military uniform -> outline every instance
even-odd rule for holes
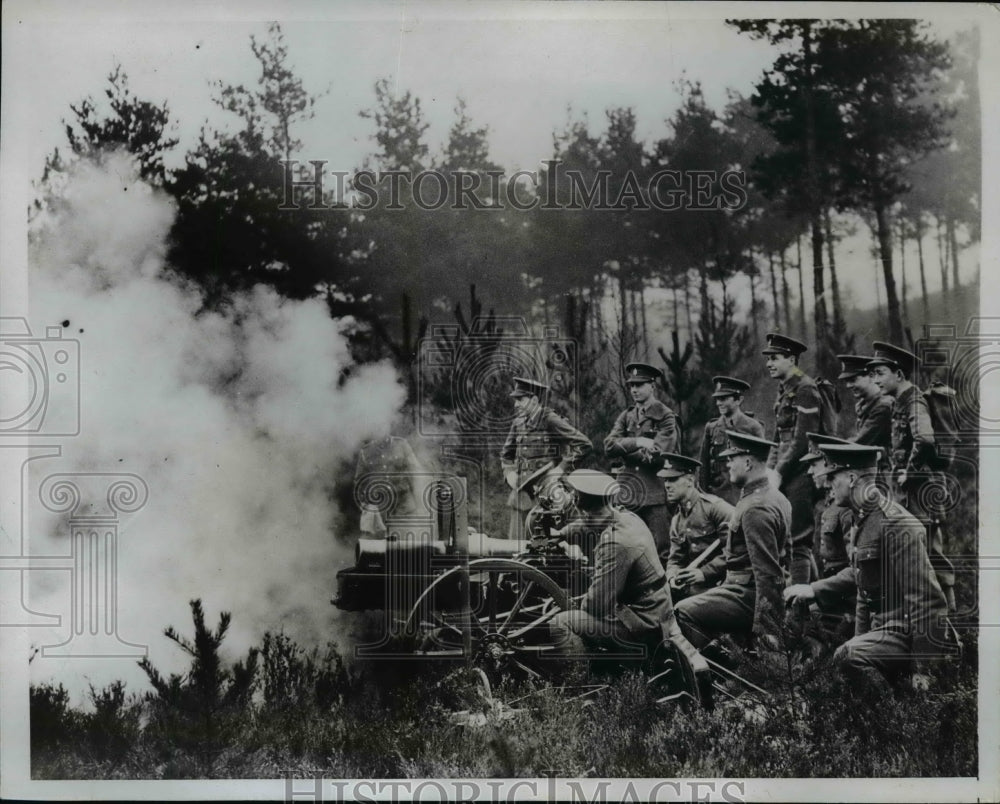
[[[789,537],[792,512],[789,502],[765,477],[754,480],[744,486],[733,515],[732,525],[725,549],[726,574],[722,585],[679,602],[675,610],[678,622],[689,641],[700,649],[719,633],[752,633],[756,635],[771,633],[781,620],[783,611],[782,592],[784,581],[782,566]]]
[[[644,522],[631,511],[609,510],[586,524],[603,528],[594,553],[594,572],[591,584],[583,598],[579,609],[560,612],[551,620],[550,629],[553,639],[563,653],[582,654],[586,643],[608,647],[636,644],[648,634],[658,631],[669,631],[674,616],[665,574],[650,532]],[[586,474],[593,475],[594,493],[600,493],[600,473],[583,470],[573,473],[566,481],[580,493],[588,493]],[[575,480],[579,477],[585,477],[581,483]]]
[[[833,605],[856,584],[857,594],[855,636],[837,650],[835,659],[849,675],[858,676],[867,668],[873,668],[890,677],[922,665],[922,660],[943,656],[951,649],[946,630],[947,604],[926,552],[924,528],[920,521],[897,503],[888,501],[879,493],[879,500],[858,514],[852,536],[853,552],[851,565],[836,575],[812,584],[820,606]]]
[[[696,559],[717,539],[725,546],[729,540],[730,524],[735,508],[720,497],[702,492],[697,492],[693,500],[682,502],[671,521],[669,554],[667,559],[666,574],[669,581]],[[726,558],[721,548],[714,557],[699,566],[705,576],[704,583],[690,585],[683,590],[673,589],[675,599],[681,596],[687,597],[701,593],[719,584],[726,573]]]
[[[804,471],[798,460],[807,453],[807,432],[820,430],[820,397],[815,381],[796,367],[790,377],[780,383],[778,395],[774,406],[776,427],[774,439],[778,444],[769,457],[768,466],[776,470],[781,479],[781,490],[792,506],[790,571],[792,583],[807,583],[814,575],[813,543],[814,533],[814,507],[816,500],[816,492],[813,482]]]
[[[551,486],[561,474],[573,471],[576,463],[592,449],[590,439],[549,408],[539,407],[530,417],[520,416],[515,418],[500,454],[501,466],[505,475],[511,472],[517,472],[517,485],[511,490],[507,503],[511,513],[508,538],[523,538],[525,516],[533,506],[533,494],[522,487],[525,481],[549,462],[553,463],[552,469],[541,478],[533,490],[535,496]]]
[[[629,498],[628,507],[641,517],[650,529],[659,549],[665,549],[668,543],[667,536],[670,520],[662,482],[655,475],[662,462],[658,457],[658,453],[671,452],[675,449],[677,437],[675,414],[662,402],[654,398],[649,400],[643,406],[635,405],[620,414],[604,442],[606,455],[610,458],[621,458],[622,466],[616,480],[625,487],[624,494]],[[640,437],[651,438],[656,446],[651,450],[639,448],[635,440]]]
[[[891,445],[890,456],[892,487],[896,501],[920,520],[926,531],[927,549],[939,583],[946,595],[950,595],[955,582],[954,569],[944,550],[944,536],[940,515],[927,504],[939,496],[939,491],[946,488],[941,473],[931,468],[936,452],[934,433],[928,406],[923,394],[916,385],[908,383],[895,397],[891,415]],[[886,365],[903,368],[908,374],[916,367],[916,357],[892,345],[875,342],[875,356],[869,366]],[[908,479],[901,487],[897,479],[899,470],[905,470]],[[913,363],[900,363],[909,358]]]
[[[650,529],[660,551],[667,549],[670,517],[662,484],[655,475],[662,464],[660,454],[674,451],[677,440],[676,416],[670,408],[651,395],[643,404],[638,402],[619,415],[604,442],[605,453],[611,460],[621,463],[617,478],[622,487],[620,503],[640,516]],[[662,376],[662,372],[654,366],[642,363],[630,363],[625,368],[625,382],[629,385],[656,383]],[[651,439],[652,447],[640,447],[636,440],[641,438]]]
[[[879,395],[869,400],[858,400],[855,407],[856,417],[855,433],[851,439],[856,443],[880,447],[886,456],[890,455],[891,442],[893,400],[891,396]]]
[[[764,425],[748,413],[738,409],[731,417],[720,416],[706,423],[700,454],[702,466],[699,477],[699,484],[701,488],[724,499],[731,504],[735,504],[739,497],[739,489],[730,482],[725,461],[718,456],[726,447],[728,443],[726,430],[746,433],[759,438],[764,438]]]

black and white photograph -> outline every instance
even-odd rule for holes
[[[1000,801],[998,522],[1000,305],[994,298],[999,23],[989,4],[606,2],[85,2],[12,0],[3,4],[0,169],[0,796],[27,800],[532,801]]]

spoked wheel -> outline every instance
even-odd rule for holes
[[[557,653],[549,632],[549,623],[560,612],[568,608],[567,592],[537,567],[512,559],[485,558],[470,561],[466,567],[455,567],[437,577],[417,599],[405,623],[404,634],[415,655],[430,658],[469,658],[497,680],[508,673],[530,678],[547,678],[555,672]],[[468,571],[469,609],[463,611],[462,574]]]
[[[666,640],[660,644],[653,657],[655,674],[649,678],[648,683],[657,693],[657,703],[680,702],[689,702],[711,710],[714,705],[713,686],[713,676],[706,660],[681,636]]]

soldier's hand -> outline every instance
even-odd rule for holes
[[[918,692],[923,692],[928,690],[931,684],[931,680],[929,676],[922,673],[913,673],[910,677],[909,682],[912,690]]]
[[[896,474],[896,483],[901,489],[907,483],[908,477],[908,472],[904,469],[899,469]]]
[[[565,552],[566,556],[574,560],[582,561],[586,561],[586,557],[583,551],[579,545],[570,543],[566,541],[562,541],[558,544]]]
[[[811,584],[796,584],[787,587],[783,590],[783,594],[786,605],[799,604],[806,604],[815,600],[815,592]]]
[[[651,450],[655,447],[655,443],[653,439],[646,437],[637,437],[635,441],[638,448]]]
[[[677,587],[682,588],[691,585],[705,582],[705,576],[703,571],[699,569],[687,569],[682,569],[676,574],[674,582]]]

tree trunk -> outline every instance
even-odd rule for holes
[[[936,218],[936,231],[940,271],[942,280],[942,290],[943,294],[947,294],[949,288],[947,266],[947,255],[945,242],[943,237],[942,228],[943,224],[940,218]]]
[[[960,286],[958,249],[956,233],[956,224],[954,219],[949,217],[947,223],[947,230],[951,255],[952,275],[952,280],[953,288],[957,291]]]
[[[801,235],[796,238],[797,256],[797,267],[799,275],[799,282],[800,324],[800,335],[804,341],[808,341],[808,336],[805,309],[804,282],[804,268],[802,258],[801,239]]]
[[[926,279],[924,258],[922,244],[923,237],[924,233],[923,220],[921,219],[916,222],[916,233],[915,237],[917,245],[919,270],[921,287],[922,302],[923,312],[925,323],[929,323],[929,302]]]
[[[785,325],[784,332],[791,333],[790,293],[787,275],[786,249],[782,248],[780,255],[780,266],[783,285],[783,305]]]
[[[781,328],[780,319],[780,312],[779,295],[774,264],[774,251],[768,250],[768,261],[771,283],[773,306],[773,317],[774,327],[777,331]]]
[[[678,290],[676,286],[672,288],[673,306],[672,304],[673,313],[673,329],[679,331],[680,327],[679,318],[679,311]]]
[[[826,208],[824,217],[828,258],[830,273],[831,288],[833,311],[833,321],[834,331],[839,339],[845,330],[835,259],[835,252],[830,209]]]
[[[646,311],[645,288],[645,281],[640,283],[639,296],[639,305],[641,317],[642,341],[645,353],[648,358],[649,352],[649,347],[648,328]]]
[[[881,284],[879,280],[880,273],[879,269],[878,244],[877,237],[874,231],[872,232],[873,244],[871,254],[875,262],[873,273],[875,281],[876,299],[876,310],[880,321],[883,317],[883,308],[881,290]]]
[[[886,289],[886,298],[889,338],[892,343],[900,346],[903,342],[903,329],[892,264],[892,237],[891,226],[887,218],[886,210],[882,204],[876,204],[874,211],[876,218],[879,248]]]
[[[905,222],[900,218],[899,223],[901,255],[900,261],[901,267],[901,308],[904,330],[910,330],[910,325],[908,307],[908,293],[906,273],[905,252],[906,239],[905,234]]]
[[[751,319],[755,345],[760,343],[759,332],[756,288],[755,275],[749,274],[751,302]]]
[[[687,322],[688,336],[689,339],[693,338],[694,328],[692,313],[689,274],[685,270],[684,279],[684,297]]]

